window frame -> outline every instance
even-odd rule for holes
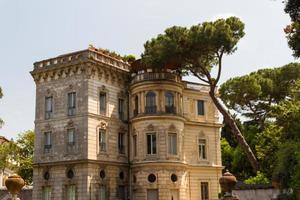
[[[123,98],[118,98],[118,116],[120,120],[124,121],[125,119],[125,99]]]
[[[157,96],[156,92],[152,91],[148,91],[145,96],[145,113],[150,114],[157,113],[157,104],[156,100]]]
[[[51,119],[53,117],[54,103],[54,99],[52,95],[50,96],[45,96],[45,105],[44,103],[45,113],[44,111],[45,117],[44,115],[45,119],[46,120]],[[48,101],[51,100],[50,106],[50,110],[48,110]]]
[[[44,153],[50,153],[50,152],[52,148],[52,131],[48,130],[50,131],[44,131],[43,136],[44,134],[43,140],[44,138]]]
[[[168,147],[167,151],[169,156],[178,156],[178,134],[175,132],[168,132],[167,135],[167,149]],[[171,151],[173,152],[170,152],[170,148],[171,146],[170,141],[170,137],[172,134],[174,138],[175,135],[175,154],[173,153],[174,149],[174,146]]]
[[[133,157],[137,157],[137,145],[138,143],[137,138],[137,134],[136,134],[132,136],[133,138],[132,139],[132,143],[133,147],[132,149],[133,153],[132,151],[133,154]]]
[[[99,148],[98,152],[101,153],[106,153],[107,151],[107,130],[102,128],[99,128],[98,131],[98,148]],[[104,134],[104,141],[102,141],[102,134]]]
[[[204,138],[200,137],[202,138],[198,138],[197,142],[198,152],[198,158],[200,161],[203,160],[205,161],[208,160],[208,154],[207,147],[208,143],[206,138]],[[201,143],[200,140],[203,141],[205,142],[203,143]],[[203,155],[203,149],[204,151],[204,158]],[[200,147],[201,145],[201,149],[200,151]]]
[[[156,156],[158,152],[157,139],[157,133],[155,132],[149,132],[147,133],[146,134],[146,154],[149,156]],[[150,154],[148,150],[149,150],[148,144],[149,146],[148,140],[148,136],[150,136]],[[153,145],[154,143],[153,136],[155,136],[155,145]],[[154,151],[155,149],[155,153]]]
[[[65,194],[66,200],[70,200],[68,199],[69,195],[69,188],[74,187],[74,198],[71,198],[71,200],[77,200],[77,188],[76,184],[68,184],[70,185],[65,185]]]
[[[118,132],[118,153],[122,155],[125,155],[126,153],[126,144],[125,146],[126,142],[125,140],[126,134],[123,132]]]
[[[209,181],[201,180],[200,183],[200,200],[209,200],[210,196],[210,185]],[[204,183],[207,187],[206,190],[207,194],[207,198],[203,196],[203,190],[202,185],[204,185]]]
[[[165,112],[168,113],[176,113],[175,101],[175,97],[174,93],[170,91],[166,91],[164,94],[165,101],[164,102],[165,108]],[[170,98],[171,96],[171,105],[169,105],[170,101],[169,102]]]
[[[77,93],[74,91],[70,92],[68,92],[67,95],[67,108],[68,116],[74,116],[76,114],[77,100]],[[73,105],[70,105],[71,104]]]
[[[198,116],[205,116],[205,100],[201,99],[198,99],[196,102],[196,107],[197,111],[196,109],[197,115]],[[199,108],[200,110],[199,105],[200,101],[202,104],[202,108],[200,111]]]
[[[42,200],[51,200],[52,198],[52,187],[50,186],[43,186],[42,189]],[[47,194],[48,198],[45,198],[45,192],[49,193]],[[50,190],[45,190],[45,189],[49,189]]]
[[[76,133],[76,129],[73,127],[69,127],[71,128],[67,128],[67,142],[68,146],[75,146],[76,142],[76,135],[75,137]],[[73,136],[72,137],[73,141],[70,141],[70,134],[71,132]]]
[[[107,115],[107,108],[108,110],[107,105],[108,99],[107,101],[108,93],[105,91],[100,91],[99,94],[99,114],[105,116]],[[104,105],[102,105],[101,95],[104,96]],[[104,110],[101,109],[103,108]]]

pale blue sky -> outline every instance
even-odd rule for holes
[[[89,44],[99,47],[111,49],[121,54],[132,54],[139,55],[143,50],[143,43],[148,39],[162,32],[166,28],[173,25],[189,26],[194,24],[224,16],[235,15],[241,18],[246,25],[246,34],[239,44],[239,49],[235,54],[227,57],[224,61],[224,70],[222,76],[222,81],[234,76],[243,75],[259,68],[281,66],[294,60],[287,45],[283,29],[289,22],[288,16],[284,14],[282,0],[118,0],[33,0],[0,0],[0,85],[4,92],[4,97],[0,102],[0,116],[5,122],[5,126],[0,130],[0,134],[10,138],[14,137],[22,131],[34,128],[35,103],[35,85],[29,73],[32,68],[33,62],[66,53],[87,48]]]

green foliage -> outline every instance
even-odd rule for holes
[[[245,116],[249,117],[250,121],[244,122],[239,126],[251,147],[255,149],[255,153],[260,163],[261,174],[249,178],[252,171],[246,168],[246,161],[243,165],[243,154],[239,152],[236,146],[226,147],[226,149],[222,148],[222,152],[227,149],[225,156],[230,157],[230,162],[229,166],[234,174],[237,172],[237,176],[243,180],[243,177],[248,178],[246,182],[263,182],[267,180],[272,180],[278,182],[282,188],[296,191],[300,189],[300,98],[300,64],[296,63],[292,63],[280,68],[268,69],[259,70],[248,75],[231,79],[221,86],[221,97],[226,104],[231,108]],[[294,195],[284,198],[294,198]],[[231,154],[227,153],[230,148]],[[243,166],[241,170],[237,168]]]
[[[258,133],[256,137],[256,143],[255,148],[257,157],[259,160],[261,165],[261,169],[264,174],[270,179],[272,178],[272,173],[274,170],[277,158],[276,153],[279,149],[279,148],[282,143],[282,128],[275,124],[271,123],[271,124],[266,125],[264,130],[263,131]]]
[[[14,142],[12,141],[8,142],[6,142],[0,145],[0,170],[3,171],[5,170],[5,168],[15,169],[15,161],[14,163],[16,156],[16,147]]]
[[[205,22],[201,24],[195,25],[189,28],[176,26],[166,29],[164,34],[160,34],[155,38],[145,43],[145,50],[142,56],[142,61],[148,66],[156,68],[160,68],[168,66],[171,66],[182,72],[184,70],[188,70],[198,77],[206,77],[203,81],[211,84],[215,84],[218,82],[221,70],[219,72],[215,82],[210,73],[211,69],[216,66],[220,68],[223,54],[231,54],[237,49],[236,46],[238,42],[244,35],[244,25],[237,17],[231,17],[226,19],[219,19],[213,22]]]
[[[4,123],[2,119],[0,117],[0,129],[2,127]],[[3,94],[1,86],[0,89],[0,100],[3,96]]]
[[[293,50],[293,56],[299,59],[300,55],[300,10],[300,4],[299,0],[286,0],[285,3],[285,12],[290,15],[292,21],[291,25],[289,25],[283,30],[285,31],[288,42],[289,47]]]
[[[17,157],[17,164],[18,162],[17,173],[21,176],[22,176],[26,183],[26,184],[30,184],[32,183],[33,171],[33,159],[34,145],[34,141],[35,135],[33,131],[26,131],[26,132],[19,134],[17,141],[16,140],[17,152],[18,156]]]
[[[133,55],[125,55],[125,57],[124,55],[122,59],[127,62],[130,63],[134,62],[136,59],[137,58]]]
[[[270,182],[269,180],[262,172],[258,171],[256,176],[252,177],[249,178],[244,181],[247,184],[269,184]]]
[[[300,172],[300,161],[299,157],[300,151],[300,142],[296,142],[290,141],[281,145],[280,149],[277,153],[277,159],[276,166],[273,173],[273,180],[275,180],[279,183],[282,188],[295,188],[295,187],[299,189],[300,179],[297,179]]]
[[[268,116],[267,115],[271,110],[273,106],[286,99],[291,97],[293,92],[292,88],[294,88],[298,79],[300,79],[300,64],[296,63],[291,63],[282,67],[273,69],[262,69],[244,76],[233,78],[230,79],[221,85],[220,90],[219,89],[221,98],[228,108],[232,109],[238,112],[254,121],[258,122],[261,126]]]
[[[285,7],[284,11],[288,14],[290,15],[292,21],[300,21],[300,4],[299,0],[286,0],[285,3]]]

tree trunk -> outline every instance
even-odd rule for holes
[[[244,152],[245,152],[248,159],[249,160],[254,172],[256,173],[259,169],[259,165],[257,160],[255,156],[250,147],[243,136],[231,115],[223,106],[216,97],[214,88],[211,88],[209,94],[218,110],[220,111],[223,116],[225,121],[229,126],[231,128],[232,132],[236,138],[238,143]]]

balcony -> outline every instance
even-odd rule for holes
[[[165,106],[165,112],[168,113],[176,114],[176,107],[174,106]]]
[[[145,109],[145,113],[148,114],[152,114],[157,112],[157,107],[155,106],[146,106]]]
[[[145,81],[160,80],[165,80],[177,82],[181,82],[181,77],[179,75],[171,73],[163,72],[145,72],[147,73],[137,74],[132,78],[131,83],[132,84]]]

